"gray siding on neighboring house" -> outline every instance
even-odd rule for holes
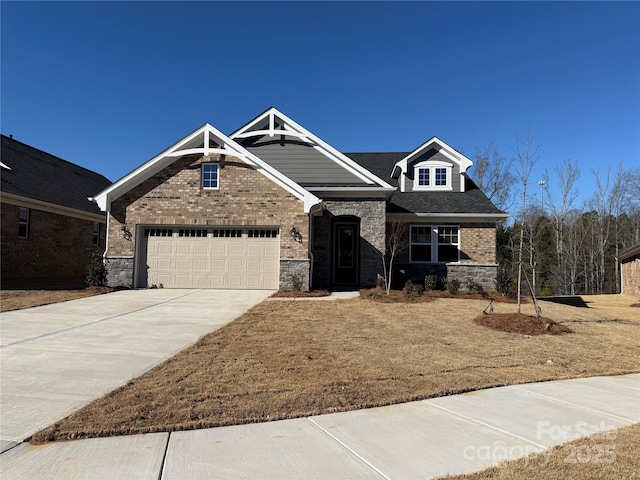
[[[405,192],[413,192],[414,172],[414,166],[418,163],[428,160],[445,162],[452,165],[452,186],[454,192],[460,192],[460,167],[443,154],[433,149],[432,149],[410,162],[407,168],[407,177],[405,185]]]
[[[285,139],[282,144],[278,138],[263,137],[261,140],[250,145],[245,145],[247,149],[294,181],[303,185],[312,184],[321,184],[368,185],[364,181],[343,168],[308,144],[303,144],[298,140]]]

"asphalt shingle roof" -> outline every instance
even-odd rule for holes
[[[497,214],[503,212],[497,208],[475,184],[472,180],[465,176],[465,192],[401,192],[397,190],[391,198],[388,208],[388,213],[440,213]],[[385,153],[346,153],[346,155],[390,184],[397,187],[399,181],[390,177],[395,164],[411,152],[387,152]]]
[[[96,203],[86,199],[112,185],[108,179],[99,174],[8,137],[1,135],[1,146],[0,161],[10,169],[0,167],[0,191],[79,210],[98,214],[102,214]]]

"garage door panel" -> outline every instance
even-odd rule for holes
[[[199,272],[203,272],[207,271],[207,259],[193,259],[192,262],[192,270],[195,271]]]
[[[163,255],[169,254],[173,253],[173,245],[170,241],[166,243],[164,242],[158,244],[158,254]]]
[[[195,243],[193,246],[193,254],[196,255],[208,255],[208,245],[205,243]]]
[[[259,259],[247,259],[246,262],[246,269],[248,272],[253,271],[258,271],[258,272],[262,270],[262,261]]]
[[[160,270],[172,270],[173,268],[173,263],[174,263],[171,258],[158,258],[157,263],[157,269]]]
[[[211,254],[214,255],[226,256],[227,254],[227,245],[225,244],[216,243],[212,243]]]
[[[176,255],[183,255],[188,256],[190,253],[191,246],[189,243],[183,242],[178,242],[180,243],[176,243],[176,252],[175,250]]]
[[[228,254],[231,255],[243,255],[243,245],[239,243],[234,243],[229,245],[228,246]]]
[[[279,258],[279,238],[276,230],[252,227],[252,229],[236,229],[212,227],[208,229],[174,229],[157,229],[146,237],[147,241],[147,285],[161,285],[168,288],[266,288],[273,289],[278,288]]]
[[[178,271],[188,271],[192,269],[191,266],[191,262],[189,258],[176,258],[175,261],[175,269]],[[195,264],[194,267],[195,269]]]
[[[244,263],[243,259],[234,259],[230,258],[228,261],[228,271],[235,272],[240,272],[244,270]]]

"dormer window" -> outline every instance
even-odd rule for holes
[[[437,161],[424,161],[415,165],[414,170],[414,190],[452,190],[452,165],[445,162]]]

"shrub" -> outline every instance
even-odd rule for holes
[[[469,277],[467,280],[466,285],[468,292],[476,294],[482,294],[484,293],[484,289],[482,285],[474,280],[474,279]]]
[[[89,286],[105,286],[107,282],[107,270],[104,264],[102,256],[98,253],[94,253],[91,258],[90,262],[87,269],[87,273],[86,284]]]
[[[424,289],[427,291],[434,290],[437,288],[438,284],[438,277],[435,275],[426,275],[424,281]]]
[[[504,296],[508,294],[512,286],[512,279],[510,274],[506,268],[498,268],[498,269],[495,281],[496,290]]]
[[[552,295],[552,291],[550,283],[548,281],[544,281],[546,282],[543,282],[540,294],[540,296],[550,296]]]
[[[290,280],[291,280],[292,290],[295,291],[301,291],[302,289],[303,282],[301,277],[295,274],[292,274]]]
[[[460,287],[461,283],[458,279],[454,278],[448,278],[446,282],[448,292],[453,295],[457,295],[458,292]]]
[[[405,283],[405,288],[404,286],[403,292],[407,297],[411,299],[420,296],[424,293],[424,288],[422,284],[418,283],[414,283],[414,282],[410,280]]]

